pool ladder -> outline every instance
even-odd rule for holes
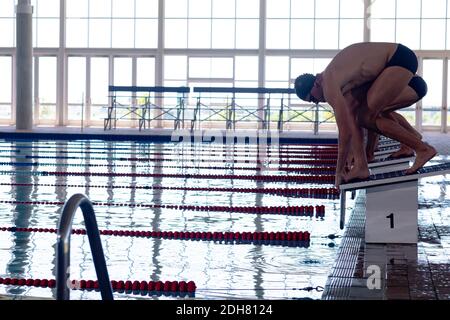
[[[84,194],[74,194],[65,204],[60,219],[58,228],[56,257],[57,263],[56,267],[57,271],[56,278],[56,290],[57,300],[70,300],[70,290],[71,284],[69,279],[70,273],[70,239],[72,231],[72,226],[74,215],[78,208],[81,208],[85,222],[86,230],[88,236],[100,290],[101,294],[103,300],[113,300],[112,288],[109,278],[97,223],[93,207],[89,199]]]

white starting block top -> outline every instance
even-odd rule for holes
[[[418,170],[416,173],[407,175],[405,174],[405,170],[396,171],[387,173],[383,173],[372,175],[367,179],[362,181],[355,182],[343,184],[340,185],[340,189],[344,191],[362,189],[366,189],[378,186],[400,183],[404,182],[417,180],[421,178],[437,175],[450,174],[450,162],[442,164],[424,167]]]

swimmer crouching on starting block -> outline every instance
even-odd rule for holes
[[[413,51],[403,45],[395,43],[382,43],[369,42],[350,45],[339,52],[332,60],[323,72],[316,75],[304,74],[298,77],[295,82],[295,89],[298,96],[303,100],[315,103],[328,102],[333,108],[339,133],[338,138],[338,154],[335,183],[337,187],[343,182],[369,178],[369,172],[366,152],[364,151],[362,127],[378,134],[382,134],[399,142],[416,152],[416,158],[412,167],[407,170],[407,174],[415,172],[436,155],[436,150],[428,144],[422,141],[420,134],[405,127],[404,123],[394,111],[409,105],[421,99],[426,94],[426,84],[420,77],[415,76],[418,66],[417,58]],[[349,172],[345,172],[344,167],[351,148],[354,158],[354,164]],[[369,139],[373,139],[373,134]]]

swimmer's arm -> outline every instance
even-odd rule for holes
[[[328,103],[333,107],[337,126],[338,126],[338,156],[336,170],[336,187],[340,184],[343,171],[348,155],[350,149],[352,133],[357,129],[357,124],[354,115],[351,113],[346,101],[339,87],[335,85],[335,82],[331,76],[325,81],[323,87],[325,96]]]

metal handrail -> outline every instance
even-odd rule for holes
[[[57,271],[56,278],[57,300],[69,300],[70,296],[70,285],[69,281],[70,271],[70,242],[72,230],[72,226],[74,215],[78,208],[82,210],[90,245],[101,294],[103,300],[113,300],[111,283],[109,278],[97,223],[93,207],[89,199],[84,194],[74,194],[65,204],[59,222],[57,239],[56,266]]]

